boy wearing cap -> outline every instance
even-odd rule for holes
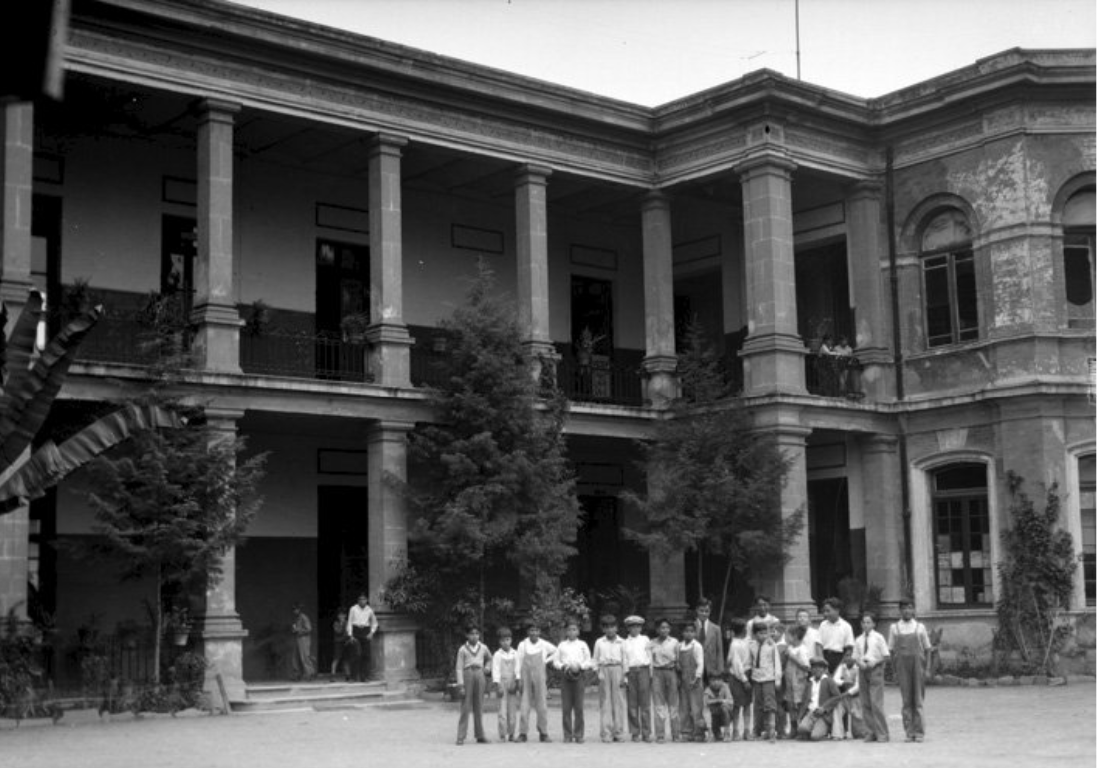
[[[492,657],[492,681],[499,699],[498,724],[499,737],[501,741],[515,741],[515,736],[518,706],[518,683],[516,673],[516,652],[512,646],[512,632],[508,627],[498,629],[497,635],[499,647]]]
[[[601,620],[601,625],[604,635],[595,642],[592,660],[598,679],[600,726],[600,737],[603,742],[619,742],[623,740],[626,721],[626,698],[625,694],[627,663],[623,639],[618,636],[616,618],[611,615],[604,615]]]
[[[649,650],[650,639],[640,633],[645,620],[639,616],[633,615],[626,618],[625,625],[629,634],[624,642],[627,689],[627,703],[629,727],[632,740],[650,742],[652,738],[651,707],[651,656]]]
[[[811,677],[805,684],[798,720],[797,737],[803,740],[819,741],[826,738],[830,730],[833,710],[841,698],[841,692],[827,673],[827,661],[822,657],[816,657],[811,660]]]
[[[527,637],[519,644],[516,655],[516,673],[521,697],[518,741],[523,742],[527,741],[530,707],[535,709],[537,720],[536,726],[542,743],[550,741],[548,734],[546,665],[552,660],[557,648],[546,640],[541,639],[539,625],[531,624],[527,631]]]
[[[902,718],[907,741],[922,742],[924,738],[923,701],[925,667],[932,644],[925,626],[914,618],[915,608],[912,600],[904,599],[899,602],[901,620],[892,624],[889,630],[888,646],[902,698]]]
[[[564,742],[584,743],[585,730],[583,700],[586,670],[593,668],[590,650],[585,641],[579,639],[579,629],[577,621],[569,619],[565,625],[566,638],[558,645],[552,664],[564,673],[560,686],[561,704]]]
[[[479,642],[480,638],[479,628],[473,625],[466,629],[466,642],[457,652],[455,668],[457,691],[462,698],[462,705],[458,725],[457,746],[464,743],[467,732],[469,713],[473,714],[474,732],[477,743],[487,743],[482,724],[482,704],[485,691],[485,666],[491,665],[492,659],[487,647]]]

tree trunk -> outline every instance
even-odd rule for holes
[[[478,596],[479,606],[479,615],[478,620],[481,633],[486,637],[486,631],[484,626],[485,614],[485,568],[483,556],[481,557],[479,565],[479,592]]]
[[[728,590],[732,573],[732,559],[728,557],[725,573],[718,617],[718,623],[723,627],[723,618],[726,606],[726,602]]]
[[[698,545],[697,550],[697,575],[698,599],[702,599],[705,595],[704,590],[704,577],[703,572],[704,556],[703,552],[704,548],[703,543]]]
[[[164,632],[163,621],[162,580],[162,569],[158,565],[155,587],[156,591],[155,600],[155,619],[152,680],[154,684],[159,684],[160,680],[161,646]]]

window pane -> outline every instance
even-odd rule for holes
[[[1075,305],[1084,305],[1092,301],[1093,293],[1090,249],[1088,247],[1066,246],[1064,250],[1064,266],[1066,286],[1066,297],[1068,302]]]
[[[936,472],[934,476],[936,490],[940,491],[975,488],[983,488],[987,486],[985,465],[981,464],[969,463],[954,465]]]
[[[971,239],[971,232],[965,216],[959,210],[947,210],[934,217],[925,228],[922,239],[922,251],[929,251],[941,249],[951,246],[968,243]]]
[[[939,266],[931,264],[927,259],[924,265],[925,273],[925,302],[927,337],[927,342],[930,347],[952,342],[952,328],[947,261]],[[940,262],[940,258],[931,261]]]
[[[957,313],[959,326],[959,340],[973,339],[978,337],[978,309],[974,262],[971,252],[956,254],[955,262]]]

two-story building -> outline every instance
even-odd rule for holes
[[[464,281],[484,258],[515,302],[530,356],[558,353],[557,376],[572,402],[566,433],[587,517],[569,579],[582,589],[639,588],[661,611],[682,612],[697,596],[697,565],[691,557],[651,558],[620,534],[631,514],[616,497],[644,487],[636,449],[677,389],[676,347],[684,318],[697,317],[723,351],[740,401],[792,460],[782,509],[807,509],[807,527],[788,565],[756,580],[781,614],[817,604],[850,581],[878,590],[887,612],[908,591],[953,647],[985,648],[991,637],[1000,531],[1009,523],[1004,473],[1022,474],[1034,496],[1058,482],[1064,520],[1082,553],[1074,609],[1091,612],[1094,601],[1094,50],[1013,50],[879,98],[858,98],[765,70],[651,109],[215,0],[74,0],[63,102],[3,105],[0,294],[14,317],[31,284],[55,294],[83,279],[109,309],[70,373],[57,411],[114,398],[143,380],[149,360],[133,318],[151,291],[179,296],[192,322],[198,365],[183,386],[218,425],[270,454],[263,504],[245,545],[226,555],[226,576],[209,595],[200,639],[231,687],[278,674],[277,648],[294,602],[302,601],[325,637],[331,612],[365,587],[380,607],[382,587],[406,554],[408,521],[404,502],[383,476],[407,476],[406,435],[431,415],[423,390],[446,343],[437,326],[464,297]],[[0,609],[34,600],[57,621],[58,665],[78,627],[140,618],[148,588],[82,562],[63,545],[92,533],[86,488],[78,476],[39,503],[0,519]],[[403,617],[384,614],[375,662],[388,680],[415,675],[415,628]],[[848,337],[858,365],[847,367],[817,353],[822,336]],[[360,313],[369,323],[361,336],[344,333],[342,319]]]

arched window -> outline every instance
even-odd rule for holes
[[[1097,512],[1095,498],[1097,494],[1097,455],[1091,453],[1078,457],[1078,492],[1080,517],[1082,561],[1086,604],[1091,606],[1097,603]]]
[[[1066,296],[1068,307],[1068,322],[1071,327],[1094,327],[1094,306],[1093,301],[1095,277],[1094,236],[1097,217],[1097,198],[1093,187],[1076,192],[1068,199],[1063,210],[1062,220],[1064,235],[1064,272]]]
[[[938,607],[991,605],[994,601],[992,582],[991,535],[987,489],[987,474],[985,465],[977,463],[961,463],[943,467],[932,474],[932,498]]]
[[[978,305],[974,258],[971,245],[972,235],[966,216],[957,209],[947,209],[937,213],[925,226],[922,232],[920,247],[923,276],[923,303],[927,347],[935,347],[979,338]]]

